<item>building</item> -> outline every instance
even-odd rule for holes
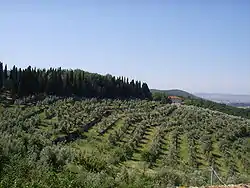
[[[175,96],[168,96],[168,98],[173,102],[171,103],[178,104],[183,104],[183,98]]]

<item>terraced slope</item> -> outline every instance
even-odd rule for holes
[[[130,174],[151,177],[151,183],[155,185],[205,185],[210,183],[210,167],[212,166],[223,181],[229,183],[246,183],[250,178],[250,121],[242,118],[227,115],[222,113],[191,106],[164,105],[156,102],[144,101],[94,100],[75,101],[71,99],[56,100],[53,104],[40,103],[35,106],[30,106],[22,110],[22,106],[15,106],[0,110],[0,130],[5,135],[9,135],[13,139],[17,139],[17,135],[11,133],[19,131],[19,135],[26,135],[31,139],[36,138],[35,144],[41,148],[37,152],[38,157],[47,148],[56,147],[62,149],[70,149],[74,159],[65,156],[62,162],[49,165],[62,165],[72,172],[80,174],[84,170],[95,173],[105,172],[119,174],[119,170],[124,169]],[[28,143],[21,139],[21,143],[28,149]],[[221,183],[214,176],[214,183]]]

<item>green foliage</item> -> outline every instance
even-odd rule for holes
[[[73,152],[70,148],[66,148],[66,147],[61,148],[57,146],[47,146],[41,151],[40,156],[40,160],[39,162],[43,165],[51,166],[55,171],[61,171],[65,165],[73,161],[74,157]]]
[[[198,107],[207,108],[211,110],[219,111],[230,115],[239,116],[241,117],[250,119],[250,109],[239,108],[226,105],[227,104],[222,104],[218,103],[203,99],[187,99],[184,104],[196,106]]]
[[[41,69],[31,68],[30,66],[25,69],[18,69],[14,66],[9,72],[8,75],[7,69],[7,65],[5,65],[5,69],[3,71],[3,65],[0,61],[0,90],[4,89],[5,92],[10,91],[11,97],[15,100],[17,96],[18,98],[25,97],[32,95],[53,95],[67,97],[72,96],[77,97],[94,98],[92,97],[101,98],[115,98],[126,99],[131,98],[148,99],[152,99],[151,93],[149,89],[147,84],[132,80],[129,82],[128,78],[122,77],[116,77],[109,75],[104,76],[99,74],[86,72],[82,70],[63,70],[60,68],[57,69],[51,68],[47,70],[45,69]]]
[[[178,96],[182,98],[197,99],[199,98],[194,95],[185,91],[177,89],[167,90],[163,90],[151,89],[152,94],[157,93],[162,93],[166,95],[173,96]]]
[[[3,64],[4,63],[0,62],[0,92],[1,92],[3,85]]]
[[[219,112],[197,107],[184,105],[176,106],[155,101],[141,100],[117,100],[95,99],[76,100],[72,98],[62,99],[52,96],[33,104],[13,105],[0,110],[0,187],[141,187],[173,187],[179,185],[187,185],[198,186],[210,184],[210,172],[208,168],[212,165],[224,182],[233,183],[245,183],[249,178],[249,153],[250,143],[249,136],[250,120],[229,115]],[[217,179],[213,179],[216,184],[220,183]]]
[[[152,95],[153,100],[158,101],[159,101],[164,104],[171,104],[171,99],[169,99],[167,94],[160,92],[153,92]]]

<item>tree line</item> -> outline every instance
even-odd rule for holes
[[[117,77],[107,74],[106,76],[94,73],[90,73],[79,69],[73,70],[67,70],[59,68],[41,69],[37,69],[30,66],[25,69],[18,68],[15,66],[9,71],[7,65],[4,66],[2,62],[0,62],[0,91],[10,91],[13,98],[18,98],[33,95],[42,94],[49,95],[66,96],[64,97],[73,96],[91,98],[108,98],[115,99],[113,98],[126,99],[131,98],[148,99],[152,99],[152,95],[148,87],[147,83],[143,83],[140,81],[130,80],[125,77]]]

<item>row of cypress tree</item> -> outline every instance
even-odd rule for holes
[[[124,77],[117,77],[110,75],[102,75],[94,73],[90,73],[79,69],[73,70],[66,70],[59,68],[41,69],[31,68],[30,66],[25,69],[19,69],[15,66],[9,71],[7,65],[3,66],[3,63],[0,62],[0,89],[2,92],[6,91],[10,91],[13,97],[23,97],[31,95],[41,94],[63,96],[74,96],[90,98],[94,97],[97,98],[116,98],[125,99],[132,98],[147,99],[151,99],[152,97],[151,93],[146,83],[142,83],[139,81],[132,80],[130,82],[129,79]]]

